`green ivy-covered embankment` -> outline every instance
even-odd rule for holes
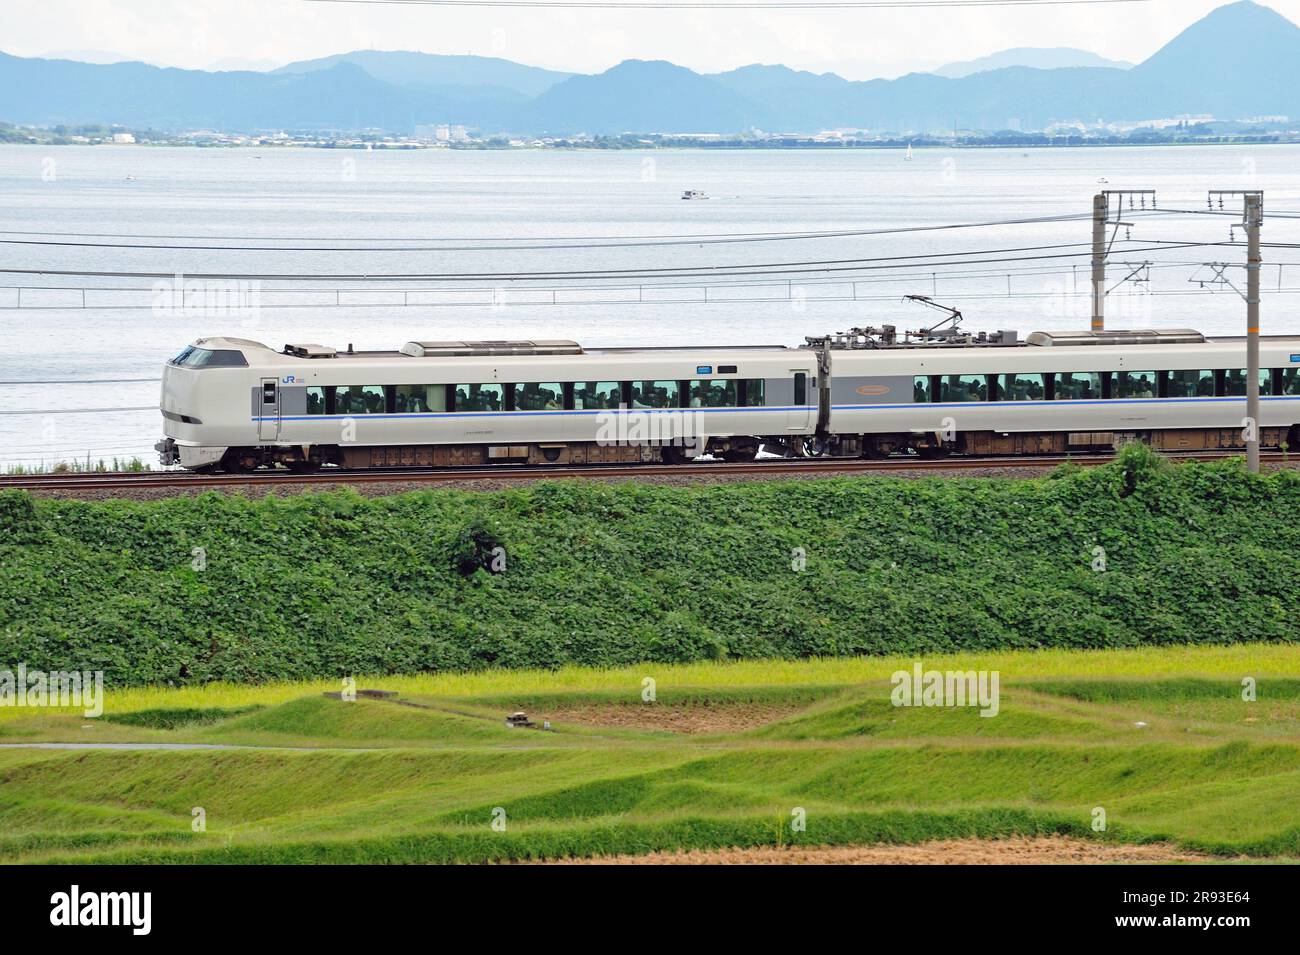
[[[1167,466],[1135,446],[1112,465],[1063,471],[1039,480],[866,478],[687,486],[554,482],[487,494],[436,490],[373,498],[341,493],[251,499],[218,495],[139,502],[46,500],[11,491],[0,494],[0,667],[104,671],[110,685],[272,679],[503,666],[518,667],[1026,647],[1100,647],[1300,639],[1300,473],[1286,470],[1255,478],[1234,463]]]

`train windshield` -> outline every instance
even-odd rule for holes
[[[194,368],[203,367],[247,367],[247,362],[242,353],[236,350],[220,349],[207,349],[195,346],[188,346],[169,362],[177,366]]]

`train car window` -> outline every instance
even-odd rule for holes
[[[807,404],[807,375],[803,372],[797,372],[794,377],[794,394],[793,403],[797,406],[802,406]]]
[[[736,365],[718,365],[718,372],[721,374],[736,374],[738,369]]]
[[[306,412],[310,415],[322,415],[327,413],[326,396],[324,387],[310,386],[306,390]]]
[[[931,380],[929,376],[914,376],[913,398],[915,403],[928,403],[933,400],[933,396],[931,386]]]
[[[195,347],[188,350],[183,359],[177,363],[186,367],[203,367],[207,362],[212,352],[207,349],[199,348]]]
[[[1054,398],[1060,400],[1084,400],[1101,398],[1103,393],[1101,372],[1067,372],[1057,374],[1056,378]]]
[[[564,393],[562,384],[553,382],[544,383],[523,383],[514,385],[515,410],[531,411],[550,410],[564,410]]]
[[[1281,369],[1281,386],[1279,394],[1286,396],[1300,396],[1300,369],[1294,368]]]
[[[203,367],[247,367],[247,362],[241,351],[229,349],[222,349],[212,350],[191,346],[184,350],[171,361],[174,365],[196,368]]]
[[[456,411],[479,412],[505,411],[505,385],[496,383],[486,384],[459,384],[455,386],[454,398]]]
[[[209,351],[202,367],[247,367],[248,363],[241,351],[220,349]]]
[[[633,408],[672,408],[679,407],[680,387],[678,381],[632,381],[631,396]]]
[[[386,412],[386,397],[383,385],[354,385],[350,386],[336,386],[334,390],[335,413],[348,415],[365,414],[377,414]]]
[[[982,401],[987,399],[987,384],[983,375],[948,375],[940,377],[940,401],[948,402]]]
[[[999,400],[1040,400],[1044,398],[1046,391],[1044,376],[1039,374],[1005,374],[999,392]]]
[[[396,385],[395,390],[395,412],[400,413],[419,413],[442,412],[446,410],[446,385]]]
[[[1156,397],[1157,376],[1155,372],[1121,371],[1113,373],[1112,384],[1112,397],[1123,399],[1139,399]]]
[[[703,379],[688,381],[689,406],[694,408],[703,407],[739,407],[737,381],[733,379]]]
[[[1247,381],[1247,369],[1230,369],[1225,372],[1224,385],[1224,395],[1229,396],[1245,396],[1247,391],[1246,385]],[[1260,393],[1266,395],[1271,394],[1271,370],[1261,369],[1259,373],[1260,383]]]
[[[749,407],[765,407],[765,379],[744,379],[744,406]]]
[[[1206,397],[1214,397],[1214,373],[1210,370],[1174,370],[1166,373],[1166,386],[1165,397],[1175,398]]]
[[[573,387],[575,409],[580,410],[596,409],[603,410],[616,410],[622,403],[622,382],[612,381],[576,382]]]

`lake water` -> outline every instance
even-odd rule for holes
[[[917,150],[909,163],[900,152],[867,150],[580,152],[373,151],[0,146],[0,268],[44,273],[0,272],[0,465],[133,454],[149,459],[160,431],[156,382],[162,362],[195,337],[225,333],[280,345],[296,341],[390,349],[412,339],[571,338],[588,345],[647,344],[801,343],[804,337],[872,323],[917,329],[943,316],[900,298],[917,292],[962,309],[969,329],[1086,328],[1089,314],[1087,218],[975,228],[774,240],[770,233],[873,231],[1090,214],[1092,195],[1099,189],[1156,189],[1160,209],[1204,210],[1207,189],[1264,189],[1267,213],[1300,213],[1300,146]],[[1110,327],[1187,327],[1240,334],[1246,306],[1230,287],[1198,282],[1214,273],[1200,263],[1230,261],[1229,279],[1243,286],[1243,247],[1178,247],[1174,244],[1227,242],[1233,217],[1149,213],[1135,207],[1116,237],[1108,274]],[[58,272],[278,275],[291,278],[254,280],[243,291],[258,308],[159,308],[175,278],[54,275]],[[1300,331],[1291,309],[1300,285],[1300,249],[1264,249],[1264,331]],[[18,245],[22,239],[146,246],[257,246],[246,250]],[[1266,218],[1265,242],[1300,242],[1300,219]],[[336,277],[386,274],[477,278],[367,282]],[[673,273],[721,267],[745,274],[677,277]],[[658,270],[635,279],[594,275],[616,270]],[[702,190],[709,199],[682,201],[686,189]],[[527,281],[511,280],[517,273],[551,273]],[[715,241],[742,233],[763,241]],[[1240,212],[1240,198],[1230,197],[1224,211]],[[1134,268],[1142,282],[1120,283]]]

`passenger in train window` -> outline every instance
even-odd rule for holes
[[[1042,375],[1008,374],[1004,376],[1004,383],[1000,397],[1004,400],[1034,400],[1042,398],[1045,393]]]
[[[1156,397],[1154,384],[1156,380],[1155,372],[1143,372],[1121,371],[1114,373],[1112,396],[1119,399],[1148,398]]]
[[[1247,369],[1233,369],[1225,372],[1225,396],[1246,396]],[[1270,395],[1272,390],[1271,383],[1271,370],[1261,368],[1259,374],[1260,386],[1259,390],[1261,395]]]
[[[1281,394],[1287,396],[1300,396],[1300,368],[1287,368],[1282,370],[1282,387]]]
[[[746,379],[745,392],[746,396],[745,401],[747,407],[763,407],[765,404],[765,379]]]
[[[515,410],[533,411],[542,410],[558,410],[563,408],[563,386],[558,383],[524,383],[515,385]]]
[[[325,414],[326,408],[325,394],[323,387],[309,386],[307,389],[307,414],[314,415],[320,415]]]
[[[637,381],[632,383],[632,407],[645,409],[679,407],[679,387],[677,381]]]
[[[1212,397],[1214,393],[1214,377],[1212,371],[1196,370],[1176,370],[1167,373],[1166,386],[1166,396],[1172,398],[1203,397]]]
[[[688,383],[691,407],[737,407],[736,381],[731,379],[717,379],[715,380],[695,380]]]
[[[928,376],[915,376],[914,381],[914,402],[919,403],[928,403],[931,401],[930,380]]]
[[[1102,397],[1101,372],[1064,372],[1057,376],[1055,396],[1056,400],[1088,400]]]
[[[501,410],[504,402],[504,385],[492,383],[490,384],[462,384],[455,387],[456,411],[487,412]]]
[[[423,413],[445,410],[445,385],[397,385],[395,389],[395,406],[398,413]]]
[[[987,396],[987,388],[983,375],[950,375],[944,377],[941,382],[941,393],[943,402],[964,402],[983,401]]]
[[[336,386],[335,399],[336,413],[350,415],[361,414],[382,413],[385,409],[384,386],[366,386]]]
[[[595,409],[600,410],[617,409],[621,401],[621,385],[616,382],[576,382],[574,386],[574,408],[578,410],[588,410]]]

